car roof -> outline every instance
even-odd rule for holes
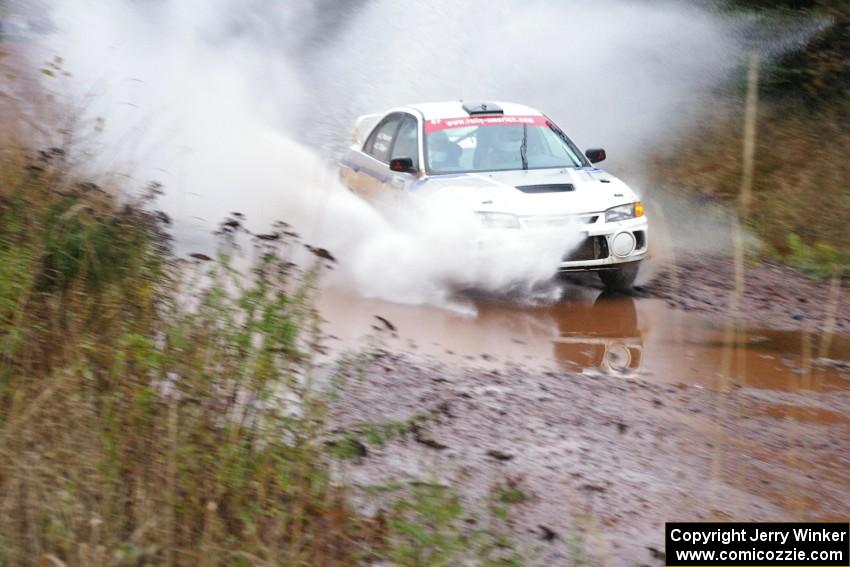
[[[405,108],[414,110],[421,114],[425,120],[434,119],[455,118],[469,116],[469,114],[463,107],[463,101],[430,102],[407,105]],[[496,101],[488,101],[488,104],[496,105],[502,109],[505,115],[539,116],[543,113],[527,106],[508,102]]]

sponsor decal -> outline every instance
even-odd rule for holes
[[[461,128],[477,126],[524,125],[543,126],[548,125],[549,121],[545,116],[496,115],[492,116],[475,116],[426,120],[424,126],[426,134],[438,131],[455,128]]]

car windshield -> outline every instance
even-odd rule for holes
[[[544,116],[489,116],[432,120],[425,121],[425,155],[428,173],[435,174],[482,172],[527,169],[581,167],[587,164],[574,144]]]

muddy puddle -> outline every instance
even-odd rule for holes
[[[400,439],[369,454],[346,471],[348,485],[370,487],[401,477],[430,482],[436,479],[474,501],[507,478],[520,480],[530,502],[519,507],[513,534],[527,546],[542,545],[542,556],[532,564],[561,565],[570,550],[565,536],[541,544],[537,531],[542,525],[559,535],[575,531],[575,519],[585,513],[606,538],[599,548],[617,559],[612,564],[658,564],[663,522],[682,517],[697,521],[841,521],[850,489],[847,460],[850,378],[850,339],[845,335],[825,336],[812,326],[806,331],[780,331],[752,326],[729,336],[724,318],[675,308],[659,299],[613,296],[589,287],[569,286],[558,303],[534,306],[480,299],[471,302],[467,313],[432,307],[393,305],[327,289],[318,304],[338,345],[358,346],[366,334],[382,341],[391,354],[378,358],[336,403],[335,422],[344,428],[425,414],[439,415],[423,438]],[[416,363],[417,354],[446,364]],[[376,315],[384,318],[397,330],[393,333]],[[374,506],[374,492],[363,499]],[[535,371],[560,368],[569,372]],[[506,458],[493,458],[493,449]]]
[[[850,388],[850,336],[823,334],[816,327],[805,331],[783,331],[750,327],[730,335],[724,319],[672,308],[665,301],[613,295],[587,287],[567,285],[560,301],[545,306],[484,299],[471,300],[461,309],[400,305],[362,298],[339,290],[323,290],[319,304],[327,332],[335,336],[336,347],[355,347],[367,335],[379,335],[388,347],[437,358],[449,362],[495,367],[513,364],[533,368],[557,367],[584,373],[608,373],[666,383],[685,383],[715,389],[737,384],[782,391],[812,390],[823,391]],[[780,406],[775,410],[800,419],[834,419],[834,416],[820,416]],[[392,326],[393,330],[374,316],[384,317]]]

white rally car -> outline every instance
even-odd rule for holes
[[[534,109],[513,103],[461,101],[419,104],[395,108],[384,114],[361,116],[355,124],[354,142],[340,162],[340,178],[354,192],[372,201],[397,192],[413,192],[429,186],[457,191],[461,205],[469,208],[485,227],[525,230],[563,225],[578,229],[584,238],[577,247],[572,242],[561,261],[558,271],[596,271],[608,289],[629,289],[637,276],[639,263],[647,256],[648,225],[639,196],[620,180],[593,165],[607,157],[603,149],[589,149],[583,153],[549,118]],[[475,191],[461,190],[471,186]]]

